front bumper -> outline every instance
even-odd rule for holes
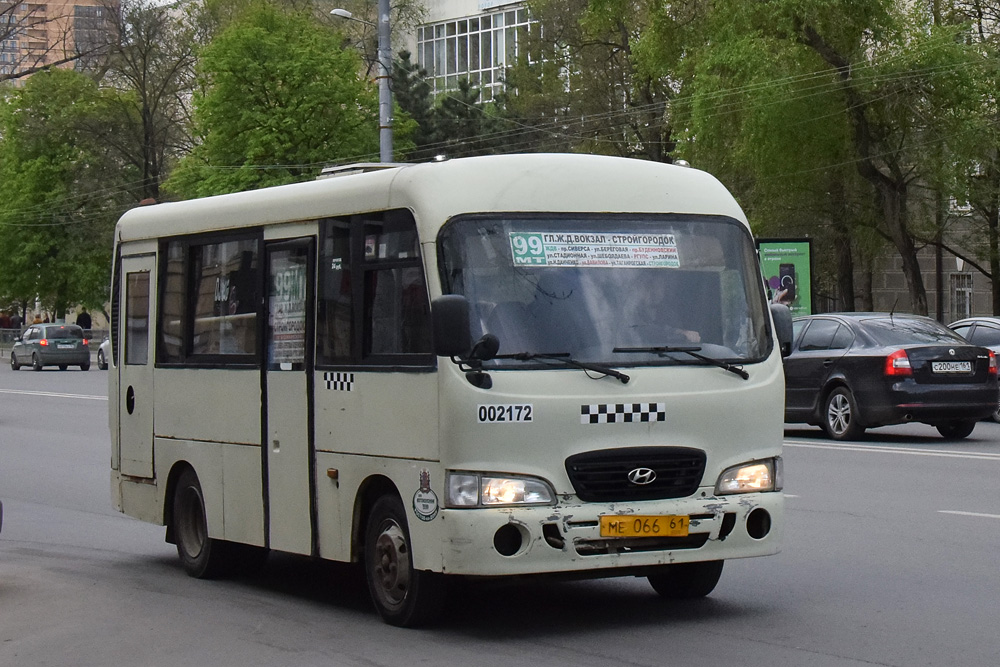
[[[483,509],[447,509],[440,512],[446,532],[442,571],[451,574],[485,576],[604,572],[597,576],[614,576],[666,564],[751,557],[775,554],[780,550],[783,524],[784,498],[781,492],[713,496],[712,487],[704,487],[691,498],[627,503],[584,503],[564,501],[554,507]],[[686,515],[691,518],[688,536],[675,538],[609,538],[600,536],[599,517],[606,514]]]

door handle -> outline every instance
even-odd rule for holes
[[[824,367],[828,367],[834,364],[835,363],[835,359],[828,359],[824,360],[823,365]]]

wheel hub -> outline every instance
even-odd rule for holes
[[[843,395],[837,395],[831,400],[828,411],[828,416],[829,422],[836,433],[842,433],[848,428],[851,418],[850,404]]]
[[[393,523],[386,526],[378,537],[375,543],[374,564],[374,577],[388,602],[392,604],[399,604],[404,600],[409,584],[410,575],[406,539],[402,530],[397,524]]]

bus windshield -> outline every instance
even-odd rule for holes
[[[441,232],[439,258],[445,293],[464,295],[470,303],[470,323],[474,340],[488,332],[500,339],[499,356],[485,365],[495,368],[517,368],[540,363],[530,355],[562,354],[578,361],[621,366],[705,363],[704,357],[738,363],[761,361],[770,352],[765,297],[750,235],[738,221],[721,216],[596,214],[584,216],[542,214],[462,216],[450,221]],[[523,355],[522,359],[503,358],[508,355]]]

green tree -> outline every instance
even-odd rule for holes
[[[926,292],[916,254],[921,239],[934,238],[933,217],[915,216],[915,186],[934,181],[935,168],[950,151],[945,140],[971,102],[967,52],[956,27],[935,25],[922,8],[888,0],[775,0],[764,4],[722,0],[714,4],[703,45],[694,54],[697,88],[692,94],[685,153],[726,174],[742,164],[748,170],[741,185],[762,212],[777,206],[793,211],[804,209],[801,202],[831,200],[825,218],[833,227],[833,239],[857,241],[857,226],[870,224],[894,246],[901,260],[913,311],[927,314]]]
[[[89,131],[96,119],[107,119],[110,101],[91,79],[70,70],[53,70],[36,73],[0,106],[0,247],[4,259],[0,264],[0,294],[6,302],[31,303],[37,297],[60,317],[68,306],[79,303],[99,308],[107,300],[114,222],[127,205],[124,185],[136,175]]]
[[[166,6],[146,0],[124,0],[116,10],[107,6],[108,15],[114,17],[108,36],[106,72],[102,81],[116,92],[113,123],[104,122],[93,128],[95,133],[141,173],[141,185],[137,199],[160,199],[159,189],[172,163],[189,150],[192,143],[187,126],[189,113],[188,104],[194,84],[196,29],[187,15],[180,15]]]
[[[681,30],[671,31],[664,19],[657,26],[652,19],[669,15],[654,13],[659,4],[645,0],[531,0],[528,6],[537,24],[521,35],[517,63],[506,74],[507,93],[503,98],[505,113],[512,122],[509,132],[520,140],[515,145],[532,150],[573,150],[635,157],[670,162],[675,143],[670,101],[681,85],[665,60],[670,49],[658,47],[655,69],[646,65],[651,58],[637,50],[645,31],[658,30],[657,42],[677,44]],[[664,3],[669,8],[681,7],[687,12],[685,3]]]
[[[200,86],[194,97],[194,128],[199,142],[181,162],[164,187],[184,197],[203,196],[293,182],[315,177],[324,163],[341,160],[354,161],[377,154],[378,136],[377,98],[372,82],[360,77],[360,62],[355,52],[343,49],[338,36],[303,13],[287,13],[267,3],[256,3],[226,26],[202,52],[198,69]]]
[[[431,144],[434,140],[432,128],[434,109],[434,101],[430,84],[425,79],[427,72],[411,61],[411,54],[405,50],[400,52],[397,58],[393,63],[392,86],[394,102],[415,124],[411,138],[417,150]]]

